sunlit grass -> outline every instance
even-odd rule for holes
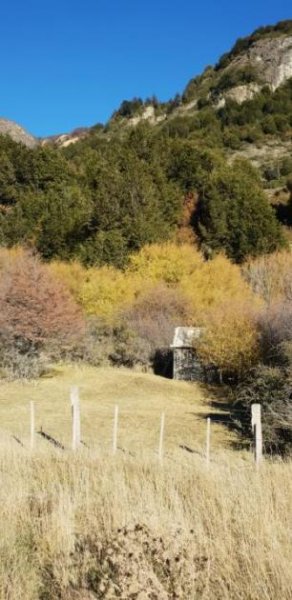
[[[161,412],[165,412],[165,450],[175,450],[180,444],[199,450],[205,448],[206,422],[204,417],[210,412],[214,412],[208,403],[208,397],[205,391],[197,385],[184,382],[175,382],[149,374],[137,373],[124,369],[77,367],[67,367],[55,372],[51,377],[27,383],[13,382],[0,384],[0,428],[7,437],[14,435],[27,445],[29,440],[29,403],[32,399],[35,403],[36,430],[42,429],[54,437],[69,449],[71,445],[71,420],[70,387],[75,384],[79,387],[81,408],[81,430],[82,440],[91,448],[106,452],[110,450],[112,442],[113,417],[115,404],[119,404],[119,422],[118,445],[125,450],[137,453],[147,450],[155,452],[158,445]],[[233,438],[229,432],[215,422],[212,426],[212,444],[216,446],[229,443]],[[45,444],[37,435],[36,440],[37,446]]]
[[[231,444],[233,437],[218,423],[212,425],[211,463],[208,470],[204,454],[206,425],[205,415],[211,412],[207,393],[199,386],[160,379],[150,375],[121,370],[66,367],[52,377],[35,383],[6,383],[1,386],[0,416],[1,422],[0,457],[0,598],[12,600],[92,600],[96,598],[132,600],[196,600],[290,600],[292,596],[292,465],[288,462],[266,460],[257,473],[251,453],[234,451]],[[88,445],[73,453],[70,449],[71,412],[69,394],[71,384],[80,386],[82,425],[82,437]],[[67,446],[65,452],[38,438],[34,452],[29,449],[29,413],[28,402],[35,400],[37,423]],[[116,403],[120,406],[119,450],[114,457],[111,452],[113,410]],[[158,461],[159,418],[162,411],[166,414],[164,463]],[[11,434],[18,436],[24,447],[16,443]],[[181,445],[188,447],[195,452],[187,452]]]

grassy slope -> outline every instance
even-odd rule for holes
[[[181,444],[200,450],[204,447],[206,426],[205,416],[212,410],[202,387],[193,384],[168,380],[149,374],[139,373],[123,369],[79,367],[68,367],[58,370],[50,378],[28,383],[11,382],[0,384],[0,429],[4,435],[15,435],[26,444],[28,440],[29,424],[29,401],[34,399],[36,408],[36,429],[42,429],[55,437],[66,446],[70,446],[71,430],[70,386],[78,385],[80,390],[81,410],[82,440],[92,448],[109,451],[111,442],[114,405],[118,403],[120,410],[119,435],[119,446],[136,453],[148,448],[150,452],[155,452],[158,444],[160,415],[163,410],[166,414],[165,442],[167,450],[173,450]],[[230,433],[218,423],[212,426],[212,445],[226,445],[232,438]],[[42,446],[47,443],[38,438],[37,445]]]

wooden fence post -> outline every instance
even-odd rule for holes
[[[113,434],[113,441],[112,450],[113,454],[116,454],[117,450],[118,429],[118,423],[119,411],[119,407],[120,406],[116,405],[114,411],[114,415]]]
[[[30,404],[30,449],[32,450],[34,449],[35,437],[35,408],[34,401],[31,401]]]
[[[262,443],[262,434],[261,411],[261,405],[256,403],[251,405],[251,423],[253,431],[254,439],[255,457],[256,466],[258,469],[262,461],[263,454]]]
[[[70,395],[72,411],[72,450],[75,451],[80,446],[81,438],[80,414],[79,390],[77,386],[72,386],[71,389]]]
[[[210,448],[211,430],[211,420],[208,416],[207,420],[206,439],[206,464],[208,470],[210,463]]]
[[[165,415],[164,411],[161,415],[160,430],[159,445],[158,454],[160,463],[162,463],[163,459],[163,447],[164,435],[165,419]]]

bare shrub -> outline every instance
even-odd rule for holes
[[[190,552],[195,532],[184,534],[179,529],[171,534],[167,533],[162,536],[155,536],[148,527],[143,524],[138,523],[133,526],[120,528],[116,531],[106,540],[90,536],[80,538],[74,548],[77,561],[86,554],[90,557],[84,572],[83,586],[90,589],[100,597],[111,599],[119,596],[123,598],[140,598],[146,600],[157,598],[164,600],[171,598],[186,598],[190,597],[195,587],[202,585],[206,575],[207,559],[204,554],[200,555],[195,551]]]
[[[261,350],[263,362],[272,365],[283,366],[292,368],[292,308],[289,302],[285,301],[272,305],[260,313],[258,320],[258,325],[261,337]]]
[[[49,365],[48,357],[43,353],[36,352],[32,347],[30,351],[23,353],[25,352],[12,345],[8,346],[2,347],[0,354],[1,360],[1,366],[0,375],[8,379],[12,380],[16,378],[27,379],[40,377],[48,371]]]
[[[120,356],[120,361],[124,364],[128,364],[132,366],[136,363],[140,363],[144,365],[149,365],[153,363],[154,357],[157,351],[163,352],[167,353],[173,338],[174,328],[181,325],[188,325],[191,320],[191,310],[188,302],[183,293],[168,287],[163,284],[158,284],[149,291],[134,302],[131,307],[121,313],[120,318],[120,328],[116,330],[116,335],[118,342],[116,346],[116,359]]]
[[[270,307],[273,303],[292,299],[292,255],[291,251],[283,251],[257,258],[245,264],[242,269],[243,274],[245,278],[251,286],[254,291],[262,297]]]
[[[290,452],[292,448],[292,308],[286,300],[267,307],[259,314],[257,328],[260,335],[259,339],[260,343],[261,362],[256,366],[245,376],[236,389],[236,398],[235,407],[239,422],[243,432],[248,437],[250,433],[250,407],[252,403],[260,403],[262,407],[263,429],[266,450],[284,453]]]
[[[113,326],[103,319],[92,317],[86,321],[86,333],[82,342],[77,349],[77,358],[86,363],[96,366],[110,364],[110,356],[114,353],[115,339]]]

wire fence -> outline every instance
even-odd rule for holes
[[[1,428],[2,437],[8,438],[20,447],[34,451],[44,444],[63,452],[77,452],[83,449],[99,451],[114,456],[121,452],[132,456],[148,450],[162,463],[171,450],[179,449],[190,455],[194,454],[199,455],[206,461],[207,468],[209,468],[213,451],[212,440],[214,431],[217,438],[219,428],[236,429],[236,419],[245,420],[254,436],[255,440],[245,443],[245,448],[254,452],[257,466],[262,462],[262,441],[260,405],[252,405],[259,407],[256,418],[237,410],[227,411],[220,413],[174,415],[165,411],[145,414],[133,411],[130,413],[117,405],[105,409],[100,405],[89,415],[81,411],[78,387],[72,387],[66,413],[51,415],[47,415],[43,412],[41,403],[30,402],[26,415],[17,426]],[[237,441],[232,440],[234,447]]]

